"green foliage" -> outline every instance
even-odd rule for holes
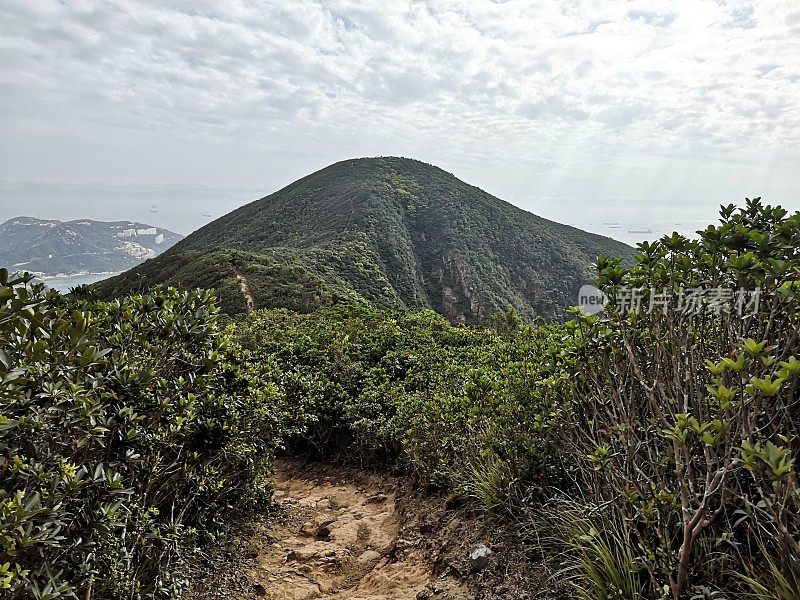
[[[96,286],[107,297],[139,291],[155,284],[218,289],[222,310],[230,314],[245,312],[234,274],[234,266],[247,275],[258,308],[285,308],[302,313],[344,301],[368,304],[383,308],[432,308],[454,322],[476,322],[512,307],[529,321],[537,316],[564,319],[566,307],[575,302],[579,287],[592,276],[591,265],[600,253],[631,260],[633,249],[619,242],[542,219],[498,199],[431,165],[403,158],[376,158],[342,161],[306,177],[269,196],[238,209],[196,231],[165,254]]]
[[[498,313],[482,327],[453,326],[431,312],[410,313],[341,306],[304,315],[264,310],[238,323],[237,331],[261,375],[277,389],[297,428],[289,435],[292,450],[374,464],[396,461],[424,485],[459,490],[489,513],[515,523],[547,562],[567,555],[566,567],[557,559],[552,571],[588,598],[706,598],[744,595],[750,588],[740,573],[758,582],[758,575],[777,569],[774,581],[794,581],[800,550],[800,500],[796,472],[800,338],[796,296],[786,283],[800,280],[798,217],[753,201],[740,212],[724,209],[721,225],[703,230],[696,241],[673,235],[653,244],[642,244],[636,262],[629,269],[616,260],[600,259],[598,280],[613,303],[628,288],[672,290],[674,300],[635,312],[621,312],[612,305],[604,316],[581,317],[564,325],[528,326],[512,313]],[[685,290],[697,288],[760,289],[762,300],[739,315],[731,304],[686,311],[679,303]],[[559,523],[559,512],[537,509],[566,494],[584,499],[571,512],[593,518]]]
[[[800,330],[797,289],[800,278],[800,216],[750,200],[743,210],[723,206],[721,224],[707,228],[693,241],[676,234],[641,246],[632,267],[615,258],[598,260],[598,282],[612,302],[605,314],[552,325],[527,325],[494,284],[500,271],[467,258],[466,243],[442,263],[440,251],[462,241],[452,231],[471,231],[471,211],[451,209],[468,199],[494,216],[488,231],[513,231],[497,201],[415,162],[383,160],[342,162],[228,216],[223,228],[208,226],[161,263],[147,263],[167,280],[178,272],[184,285],[224,282],[219,294],[239,294],[236,272],[244,273],[259,296],[286,308],[255,311],[220,329],[210,295],[169,290],[113,302],[42,294],[0,272],[0,329],[7,340],[0,354],[2,485],[0,489],[0,586],[35,597],[54,597],[93,588],[98,597],[178,596],[182,587],[181,568],[192,539],[215,531],[229,502],[255,498],[272,449],[280,443],[291,452],[378,466],[399,466],[425,487],[458,491],[487,513],[515,526],[534,557],[550,566],[555,579],[583,598],[663,598],[794,597],[800,577],[800,495],[795,464],[800,442]],[[404,311],[405,306],[437,306],[433,300],[452,274],[482,270],[486,304],[470,305],[453,296],[448,316],[490,316],[482,326],[457,326],[430,310]],[[693,289],[760,290],[760,301],[738,314],[733,296],[686,311],[686,292]],[[662,302],[644,295],[639,312],[619,310],[614,304],[633,288],[668,293]],[[404,246],[401,224],[416,220],[418,239]],[[238,248],[254,242],[279,244],[259,256]],[[405,266],[413,256],[415,273],[386,267],[393,252]],[[502,256],[501,246],[474,246]],[[418,274],[437,271],[436,285]],[[257,215],[263,228],[247,226]]]
[[[577,597],[586,600],[640,600],[645,597],[641,568],[637,561],[637,553],[629,530],[608,507],[588,505],[561,497],[554,497],[541,506],[529,507],[526,521],[528,529],[527,534],[536,537],[543,548],[559,562],[557,577],[566,580],[569,588]]]
[[[296,427],[289,439],[291,449],[323,457],[338,456],[363,464],[378,465],[397,460],[424,485],[463,487],[469,494],[484,495],[484,502],[503,512],[507,503],[490,500],[505,499],[520,479],[545,481],[559,477],[558,469],[545,460],[551,453],[541,432],[551,426],[557,414],[537,382],[552,376],[561,351],[557,342],[564,334],[559,326],[532,328],[506,315],[515,326],[500,329],[454,326],[431,311],[414,312],[384,311],[366,307],[341,306],[303,315],[281,310],[259,311],[237,323],[238,335],[260,380],[274,385],[283,395],[280,403],[291,410],[290,422]],[[502,471],[502,476],[485,472],[492,466]]]
[[[782,567],[771,557],[767,554],[764,558],[766,569],[752,572],[748,575],[740,575],[747,587],[746,596],[755,600],[794,600],[800,597],[800,569],[795,565],[786,565]]]
[[[118,276],[100,282],[96,286],[102,296],[112,298],[135,292],[143,292],[155,285],[167,284],[183,289],[214,288],[223,311],[230,315],[245,312],[246,305],[237,276],[237,271],[246,278],[256,301],[256,307],[281,307],[297,312],[308,312],[321,307],[343,302],[358,304],[379,303],[388,304],[397,303],[396,298],[367,297],[360,295],[348,281],[348,277],[371,282],[384,277],[373,269],[360,271],[352,265],[356,250],[349,245],[335,250],[322,249],[307,251],[288,248],[272,249],[267,255],[228,249],[205,252],[190,251],[166,253]],[[364,286],[355,286],[363,291]]]
[[[636,561],[648,575],[645,597],[658,599],[665,585],[674,599],[717,592],[739,597],[746,592],[735,573],[759,575],[775,571],[773,581],[795,581],[800,553],[800,500],[795,461],[800,441],[797,368],[800,346],[797,296],[786,289],[800,276],[800,215],[763,205],[757,198],[738,211],[723,206],[721,223],[699,232],[699,238],[691,241],[676,234],[651,244],[642,244],[633,268],[623,268],[617,260],[600,260],[598,281],[613,303],[604,318],[581,318],[574,324],[576,368],[560,391],[565,417],[558,434],[561,446],[572,456],[571,467],[578,486],[593,502],[608,504],[628,527],[637,549]],[[726,302],[690,311],[680,304],[683,293],[694,288],[760,291],[760,303],[737,310],[735,292]],[[646,293],[640,311],[622,312],[613,304],[635,288],[671,292],[671,300],[652,306]]]
[[[4,269],[0,273],[0,483],[0,588],[18,598],[178,598],[187,584],[186,565],[196,544],[221,530],[223,515],[265,496],[264,475],[277,434],[278,417],[268,397],[248,394],[251,384],[239,366],[229,362],[239,350],[219,328],[212,293],[160,291],[108,303],[61,296],[30,283],[28,278],[10,279]]]

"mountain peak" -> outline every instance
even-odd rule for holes
[[[108,294],[122,293],[145,281],[218,288],[226,312],[242,311],[245,305],[239,291],[241,280],[246,279],[257,306],[284,306],[302,311],[343,300],[388,306],[433,308],[455,321],[478,321],[497,311],[514,308],[529,319],[537,316],[562,317],[567,306],[574,303],[580,286],[592,277],[592,263],[599,254],[631,257],[633,249],[614,240],[548,221],[499,199],[430,164],[404,157],[371,157],[339,161],[232,212],[194,232],[162,256],[101,286]]]
[[[362,171],[379,171],[418,174],[423,171],[429,171],[443,177],[449,177],[455,179],[455,175],[435,165],[417,159],[398,156],[378,156],[374,157],[357,157],[336,162],[317,172],[330,171],[349,169],[357,172]]]

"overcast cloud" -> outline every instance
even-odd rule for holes
[[[0,218],[37,210],[62,219],[88,207],[65,198],[59,207],[58,189],[113,190],[102,200],[118,218],[139,218],[142,207],[164,207],[175,190],[221,190],[213,208],[215,216],[334,161],[357,156],[402,155],[429,161],[496,195],[543,216],[606,233],[601,223],[618,221],[633,228],[682,229],[714,219],[716,206],[757,194],[792,209],[800,209],[800,5],[794,0],[753,2],[702,0],[579,0],[539,3],[518,1],[192,0],[151,1],[0,0]],[[185,223],[173,215],[165,225],[184,232],[199,225],[200,202]],[[45,204],[33,202],[30,182],[46,182],[53,191]],[[128,195],[113,194],[123,185]]]

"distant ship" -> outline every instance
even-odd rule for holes
[[[630,234],[648,234],[652,233],[652,230],[648,229],[646,230],[628,230],[629,235]]]
[[[202,214],[203,217],[209,218],[213,215],[209,214]]]

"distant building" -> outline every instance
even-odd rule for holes
[[[155,238],[155,242],[157,245],[161,244],[164,240],[164,235],[162,234],[157,234]]]
[[[157,233],[157,228],[153,227],[149,228],[143,229],[137,229],[136,232],[137,235],[156,235]]]
[[[118,232],[118,236],[124,238],[130,237],[134,237],[137,233],[137,229],[126,229],[119,233]]]

